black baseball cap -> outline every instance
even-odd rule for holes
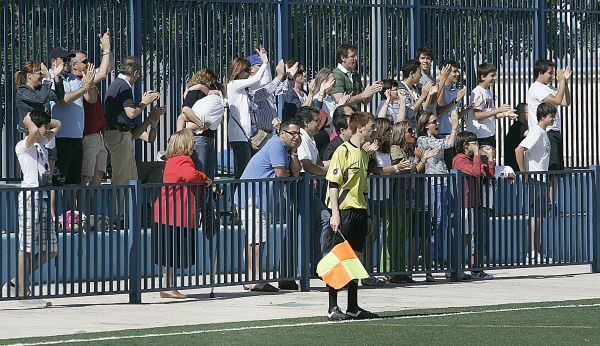
[[[50,51],[49,56],[50,60],[52,60],[58,58],[72,58],[76,56],[74,52],[66,50],[65,48],[59,47],[55,48]]]

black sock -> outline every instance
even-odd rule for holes
[[[328,285],[327,286],[329,293],[329,307],[328,311],[330,312],[333,308],[337,306],[337,296],[338,290],[334,289]]]
[[[348,311],[354,312],[359,309],[358,308],[357,295],[358,288],[358,284],[357,280],[353,280],[348,283]]]

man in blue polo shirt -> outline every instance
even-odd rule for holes
[[[98,95],[87,92],[93,85],[95,71],[92,64],[83,74],[82,80],[70,73],[71,68],[70,60],[76,54],[59,47],[51,50],[49,56],[53,69],[63,63],[63,69],[60,73],[64,88],[64,98],[51,103],[51,117],[62,122],[62,127],[56,137],[57,160],[56,165],[66,184],[79,184],[81,180],[81,163],[83,159],[83,148],[82,144],[84,125],[84,116],[83,99],[90,103],[95,103]],[[54,71],[50,71],[52,79]]]
[[[164,112],[164,107],[155,108],[140,126],[136,126],[135,120],[147,106],[157,101],[161,93],[154,91],[145,92],[139,104],[134,104],[132,87],[140,77],[141,65],[139,58],[128,56],[123,59],[119,66],[119,75],[110,85],[106,92],[104,108],[106,123],[104,137],[106,146],[110,154],[112,171],[111,184],[127,184],[130,179],[138,179],[137,168],[135,160],[135,148],[133,140],[140,138],[152,142],[156,136],[156,127],[160,117]],[[150,131],[146,131],[150,125]]]
[[[260,279],[259,271],[260,265],[260,245],[266,241],[266,235],[270,224],[267,212],[274,210],[274,204],[277,200],[276,196],[281,196],[281,184],[263,183],[240,184],[241,196],[238,204],[242,209],[240,213],[244,224],[247,230],[248,242],[248,267],[251,272],[246,278],[247,281]],[[301,168],[301,164],[298,158],[297,150],[301,143],[300,127],[296,121],[291,120],[281,122],[279,135],[271,138],[251,159],[245,169],[240,179],[258,179],[295,176],[299,175]],[[252,285],[245,285],[244,288],[256,291],[276,291],[278,289],[266,283]]]

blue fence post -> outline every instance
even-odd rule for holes
[[[463,196],[463,183],[460,172],[457,170],[452,170],[451,173],[450,182],[448,191],[450,204],[448,208],[450,216],[450,221],[448,224],[449,229],[448,231],[451,243],[451,258],[449,262],[449,269],[451,272],[451,281],[460,281],[462,276],[464,251],[463,243],[463,220],[461,212],[462,212]]]
[[[300,287],[301,291],[306,292],[310,290],[310,267],[311,259],[310,257],[313,232],[312,231],[312,226],[314,223],[313,216],[311,210],[311,199],[310,181],[311,181],[309,173],[303,173],[302,180],[298,181],[300,185],[298,190],[302,189],[302,193],[298,193],[299,196],[303,196],[303,199],[298,201],[299,203],[301,221],[298,225],[298,231],[299,247],[298,251],[300,268]]]
[[[289,59],[289,36],[289,28],[290,24],[289,19],[289,5],[288,0],[284,0],[278,4],[277,31],[277,57],[276,62],[281,59],[285,60]],[[281,120],[282,116],[283,107],[277,107],[278,112],[278,116]],[[278,104],[283,106],[283,96],[278,96]]]
[[[591,189],[592,197],[592,224],[593,230],[592,234],[593,238],[592,255],[593,257],[591,267],[591,273],[599,273],[600,271],[600,203],[599,205],[600,198],[598,198],[598,186],[600,186],[600,166],[591,166],[590,168],[594,173],[592,185]]]
[[[421,19],[421,0],[411,0],[410,17],[410,47],[411,51],[408,55],[416,54],[417,49],[421,46],[422,38],[421,28],[422,24]],[[419,58],[415,56],[415,58]]]
[[[546,0],[534,0],[534,38],[534,56],[535,60],[541,59],[545,59],[547,54],[546,53]]]
[[[137,304],[141,304],[141,277],[140,238],[140,209],[138,204],[141,199],[141,185],[139,180],[130,180],[128,184],[132,187],[129,194],[130,209],[129,210],[129,230],[132,241],[132,244],[129,253],[129,303]]]

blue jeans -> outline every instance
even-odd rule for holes
[[[447,223],[448,215],[448,203],[449,195],[447,186],[438,183],[431,186],[431,196],[434,202],[429,205],[431,215],[432,215],[435,227],[433,230],[431,237],[432,246],[430,246],[431,258],[438,261],[448,261],[448,227]]]
[[[217,158],[215,146],[215,137],[201,136],[195,135],[194,138],[195,143],[193,153],[191,157],[197,170],[203,172],[212,180],[216,173],[216,164]],[[206,235],[210,237],[212,235],[214,224],[214,220],[211,216],[215,207],[211,193],[212,189],[210,187],[203,196],[204,205],[202,208],[202,213],[204,216],[202,219],[202,227]]]
[[[315,271],[317,262],[321,258],[322,254],[327,248],[330,230],[329,222],[331,215],[329,211],[321,199],[317,191],[314,191],[312,182],[309,187],[309,192],[310,196],[305,196],[304,188],[300,188],[298,192],[299,210],[299,229],[307,230],[308,228],[303,225],[303,218],[311,219],[305,208],[305,198],[308,198],[314,221],[314,232],[311,236],[311,255],[313,266],[312,270]]]
[[[215,146],[215,137],[210,137],[194,135],[194,139],[195,143],[194,147],[194,151],[192,155],[192,159],[197,170],[204,172],[211,180],[214,179],[216,172],[216,164],[217,158]]]

